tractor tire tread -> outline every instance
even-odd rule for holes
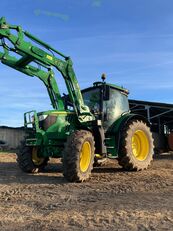
[[[154,141],[152,137],[152,134],[149,127],[147,126],[145,122],[137,120],[130,120],[127,125],[123,128],[121,141],[120,150],[120,154],[118,159],[119,165],[121,165],[125,170],[132,171],[139,171],[147,169],[153,159],[153,155],[154,145],[153,143]],[[131,144],[130,140],[136,128],[137,130],[138,128],[142,129],[147,135],[149,140],[149,144],[150,150],[148,155],[146,159],[142,161],[136,160],[133,155],[131,149]]]
[[[49,158],[45,158],[44,162],[39,166],[35,166],[32,160],[31,154],[32,152],[32,147],[29,147],[25,146],[25,142],[23,141],[22,141],[20,146],[16,154],[17,154],[17,159],[16,159],[20,169],[24,172],[29,173],[36,173],[43,170],[43,168],[47,165],[48,159]]]
[[[95,144],[94,139],[91,133],[91,132],[84,130],[76,130],[75,132],[70,135],[67,139],[63,153],[63,174],[68,181],[73,182],[82,182],[86,180],[90,177],[92,169],[93,169],[94,157],[94,153],[95,149],[94,146]],[[90,144],[92,144],[92,152],[93,152],[92,156],[92,160],[90,164],[89,168],[85,173],[81,173],[78,166],[79,164],[79,157],[80,159],[79,152],[80,154],[82,144],[85,139],[86,139],[90,140]]]

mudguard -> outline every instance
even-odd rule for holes
[[[122,116],[116,121],[115,121],[107,131],[106,134],[106,138],[105,142],[107,147],[107,153],[113,157],[118,157],[119,150],[121,138],[122,131],[124,127],[130,120],[139,120],[144,121],[150,128],[150,124],[149,122],[146,118],[142,116],[137,114],[132,114],[128,113]]]

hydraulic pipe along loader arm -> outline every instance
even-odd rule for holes
[[[39,78],[45,85],[47,89],[53,108],[60,111],[64,109],[64,105],[62,101],[58,87],[55,79],[54,74],[52,67],[55,67],[62,75],[65,81],[68,91],[70,100],[72,104],[80,122],[84,122],[90,120],[94,120],[94,116],[91,114],[89,109],[84,103],[78,83],[72,65],[73,65],[72,61],[70,57],[66,56],[34,36],[27,32],[22,30],[20,26],[9,25],[3,16],[0,20],[0,34],[1,44],[0,44],[3,48],[3,52],[0,52],[0,59],[2,63],[13,68],[30,76],[35,76]],[[34,45],[30,42],[24,41],[25,37],[38,44],[39,46]],[[32,65],[32,63],[36,63],[40,67],[48,70],[45,71]],[[12,52],[20,56],[20,58],[15,58],[17,57],[11,55]],[[54,53],[61,57],[65,59],[63,60],[57,58]],[[7,45],[9,41],[12,46]],[[45,48],[41,50],[40,46]],[[17,32],[17,35],[13,32]]]
[[[96,82],[90,87],[81,91],[73,69],[71,59],[44,42],[25,31],[19,26],[14,26],[7,23],[5,18],[0,18],[0,59],[2,63],[14,69],[32,77],[37,77],[43,82],[47,89],[54,110],[42,112],[31,111],[24,114],[24,123],[29,135],[21,145],[17,153],[17,161],[21,169],[25,172],[36,172],[42,169],[47,164],[49,157],[62,158],[63,162],[63,173],[68,181],[79,182],[87,180],[90,176],[94,165],[98,165],[106,158],[117,159],[120,165],[127,170],[142,170],[147,168],[150,164],[152,160],[154,146],[149,124],[146,118],[138,114],[131,113],[129,109],[128,90],[113,84],[109,84],[105,82],[105,75],[102,75],[102,82]],[[62,97],[59,91],[57,83],[52,68],[56,68],[63,76],[68,91],[68,95]],[[31,125],[30,129],[27,128]]]

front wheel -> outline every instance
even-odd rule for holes
[[[41,171],[47,164],[49,158],[39,157],[39,148],[37,147],[29,147],[25,145],[25,142],[22,142],[17,153],[17,162],[22,171],[29,173],[33,173]]]
[[[68,181],[75,182],[81,182],[86,180],[90,177],[92,169],[93,169],[94,157],[94,152],[95,150],[94,145],[95,145],[93,136],[92,136],[91,132],[83,130],[77,130],[68,137],[64,150],[63,155],[63,173],[65,177]]]
[[[147,169],[151,162],[153,158],[154,148],[152,134],[149,127],[142,121],[136,120],[132,120],[128,122],[128,123],[124,128],[122,134],[120,146],[119,161],[119,163],[124,169],[129,170],[135,170],[139,171],[140,170]]]

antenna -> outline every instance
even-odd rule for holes
[[[106,74],[104,72],[101,77],[101,78],[104,84],[106,78]]]

